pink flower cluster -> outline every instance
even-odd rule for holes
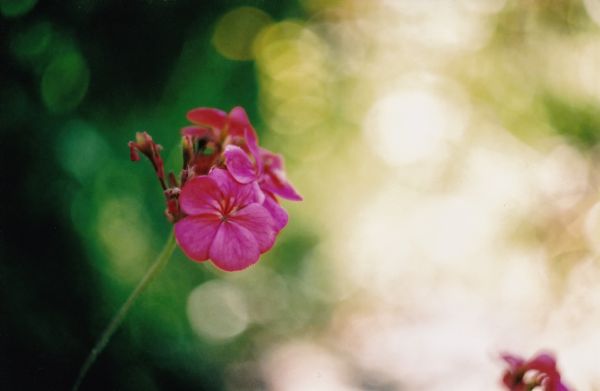
[[[509,365],[503,374],[502,379],[502,383],[511,391],[527,391],[537,389],[544,391],[569,391],[566,385],[562,383],[560,374],[556,366],[556,362],[553,356],[547,353],[541,353],[528,361],[520,357],[509,354],[502,354],[501,358]]]
[[[146,132],[136,134],[136,142],[129,142],[132,160],[139,160],[139,151],[151,160],[164,192],[167,206],[165,214],[175,225],[174,229],[177,242],[185,254],[193,260],[200,262],[211,259],[217,267],[227,271],[241,270],[257,262],[261,254],[269,250],[273,246],[276,236],[287,223],[288,214],[280,205],[277,197],[298,201],[303,200],[286,178],[282,157],[259,146],[257,136],[243,108],[236,107],[229,113],[210,108],[196,108],[187,113],[187,118],[193,125],[182,129],[183,167],[179,181],[172,172],[165,178],[163,163],[159,153],[161,149]]]

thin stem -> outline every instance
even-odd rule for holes
[[[114,316],[89,354],[84,363],[80,371],[76,381],[72,389],[74,391],[78,390],[87,373],[96,360],[99,355],[104,349],[117,329],[124,319],[139,296],[150,283],[160,272],[168,262],[176,246],[175,238],[172,232],[171,232],[161,252],[154,263],[153,263],[129,297]]]

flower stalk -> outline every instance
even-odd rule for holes
[[[148,285],[152,282],[168,262],[176,246],[176,242],[172,231],[171,232],[162,250],[155,261],[151,266],[133,291],[112,319],[101,335],[97,342],[89,354],[81,368],[76,381],[72,389],[74,391],[78,390],[87,373],[97,359],[100,354],[104,349],[132,307],[135,302]]]

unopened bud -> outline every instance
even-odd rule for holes
[[[139,161],[140,159],[140,157],[138,153],[137,152],[136,147],[134,142],[130,141],[128,144],[130,151],[130,157],[131,161]]]

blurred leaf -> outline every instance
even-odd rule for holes
[[[587,104],[578,104],[570,102],[566,99],[552,95],[548,95],[543,98],[544,105],[550,123],[557,133],[563,136],[576,145],[583,148],[592,148],[597,144],[600,138],[600,111],[597,107]]]

